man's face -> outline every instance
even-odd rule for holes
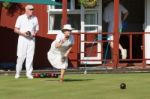
[[[34,11],[34,9],[26,9],[26,13],[28,16],[32,16]]]
[[[65,31],[64,30],[64,34],[66,38],[70,38],[68,37],[71,35],[71,31],[69,30]]]

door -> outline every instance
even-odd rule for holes
[[[81,36],[80,40],[81,38],[80,53],[81,51],[80,58],[81,60],[85,60],[80,62],[82,63],[80,64],[100,64],[103,62],[101,61],[102,57],[101,50],[102,46],[101,42],[97,42],[102,39],[100,34],[102,30],[102,1],[100,0],[98,0],[98,5],[94,8],[87,8],[89,9],[82,7],[81,8]]]

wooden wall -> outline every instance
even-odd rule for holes
[[[18,35],[13,32],[13,31],[18,14],[19,15],[24,13],[24,6],[27,4],[13,4],[13,5],[10,9],[6,9],[2,8],[0,14],[0,47],[0,63],[7,62],[11,62],[16,63],[16,58],[17,58],[16,54],[17,46]],[[49,67],[51,66],[47,59],[47,51],[49,50],[51,42],[53,41],[56,35],[53,35],[47,34],[48,30],[48,23],[47,6],[45,5],[39,5],[35,4],[34,6],[35,8],[35,12],[34,14],[38,17],[40,28],[36,41],[36,45],[34,61],[34,68],[42,68]],[[72,67],[76,68],[78,64],[78,62],[77,60],[79,56],[77,52],[78,48],[78,43],[76,42],[69,56],[70,63],[69,61],[69,66]],[[75,36],[75,42],[79,38],[78,34],[74,34]]]

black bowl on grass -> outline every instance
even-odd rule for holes
[[[120,89],[126,89],[126,84],[125,83],[121,83],[120,85]]]

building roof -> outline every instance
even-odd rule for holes
[[[50,0],[0,0],[0,1],[5,2],[19,3],[27,3],[36,4],[40,4],[53,5],[61,5],[63,4]]]

